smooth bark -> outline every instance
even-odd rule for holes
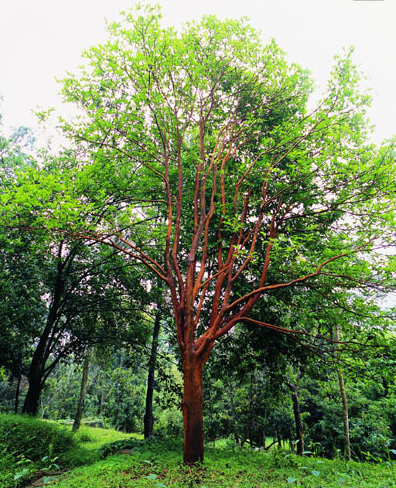
[[[153,398],[155,379],[155,373],[157,358],[158,341],[160,329],[160,320],[162,311],[160,307],[158,307],[155,317],[151,349],[149,363],[149,367],[147,383],[147,388],[145,409],[144,422],[144,438],[150,438],[153,434],[154,419],[153,412]]]
[[[55,279],[53,296],[45,326],[33,355],[28,374],[29,386],[22,412],[27,413],[33,416],[37,415],[40,396],[42,390],[47,376],[49,372],[57,361],[53,361],[51,368],[46,368],[46,363],[50,355],[51,343],[51,339],[53,339],[53,328],[57,322],[60,305],[65,286],[63,274],[63,264],[59,262],[57,269],[57,274]],[[59,256],[61,255],[62,249],[62,245],[59,248]]]
[[[19,403],[20,388],[21,380],[21,374],[19,374],[17,378],[17,382],[15,396],[14,411],[16,414],[18,413]]]
[[[80,394],[76,412],[74,421],[72,431],[75,432],[79,429],[81,422],[84,410],[88,382],[89,372],[89,368],[92,355],[92,350],[88,349],[85,356],[83,366],[83,371],[81,383]]]
[[[302,456],[305,449],[304,442],[304,432],[302,420],[301,415],[299,399],[298,392],[298,383],[302,376],[303,372],[301,370],[297,375],[294,383],[288,383],[288,386],[291,391],[293,405],[293,409],[296,431],[297,441],[298,439],[297,446],[297,454]]]
[[[234,436],[236,443],[239,444],[239,437],[236,426],[235,406],[234,403],[234,392],[232,380],[230,380],[229,387],[230,409],[231,407],[231,423]]]
[[[29,383],[28,391],[26,395],[22,411],[22,413],[26,413],[33,416],[37,415],[39,405],[39,401],[43,386],[43,369],[42,362],[37,360],[33,359],[30,368],[28,377]]]
[[[351,459],[351,451],[350,438],[349,423],[348,402],[345,387],[345,385],[342,373],[338,366],[337,372],[339,383],[341,397],[342,401],[343,421],[344,433],[345,451],[345,455],[348,461]],[[340,338],[339,329],[340,328],[336,327],[336,340],[339,344]],[[340,360],[341,352],[338,355],[338,363]]]
[[[303,425],[301,415],[299,402],[298,391],[296,387],[292,391],[293,412],[295,421],[297,440],[298,440],[297,445],[297,454],[302,455],[305,449],[304,444]]]

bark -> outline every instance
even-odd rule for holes
[[[266,447],[266,431],[267,415],[267,411],[265,407],[264,412],[264,424],[262,432],[262,443],[264,450]]]
[[[33,416],[37,415],[39,405],[39,401],[43,386],[43,367],[40,361],[35,361],[35,358],[33,358],[28,377],[29,383],[28,391],[26,395],[22,411],[22,413],[26,413]]]
[[[301,415],[298,395],[298,391],[297,387],[293,383],[292,388],[292,395],[293,409],[296,429],[297,441],[298,439],[297,448],[297,454],[302,455],[305,449],[304,446],[303,425]]]
[[[19,374],[17,380],[16,390],[15,395],[14,412],[17,414],[18,413],[19,403],[20,388],[21,380],[21,374]]]
[[[87,388],[89,372],[89,368],[90,362],[92,355],[92,350],[88,349],[85,356],[83,366],[83,371],[79,399],[75,416],[75,419],[73,424],[72,431],[75,432],[79,429],[81,422],[84,410]]]
[[[350,439],[349,424],[348,403],[347,398],[343,376],[341,371],[338,366],[337,372],[339,383],[341,397],[342,401],[343,419],[344,435],[345,449],[345,453],[347,460],[351,460],[351,452]],[[336,335],[336,340],[338,344],[340,339],[339,334],[339,330],[337,326],[335,331]],[[338,355],[338,362],[339,362],[341,354],[340,352]]]
[[[348,404],[346,392],[343,378],[342,373],[338,370],[338,376],[341,396],[342,400],[343,412],[344,438],[345,442],[345,451],[347,459],[350,460],[351,458],[351,451],[350,440],[349,425]]]
[[[253,412],[257,397],[255,390],[255,378],[252,373],[251,378],[249,396],[250,397],[249,406],[248,418],[243,437],[241,441],[241,448],[248,439],[252,446],[251,432],[252,432],[254,417]]]
[[[51,338],[51,334],[56,323],[62,295],[64,290],[65,283],[62,275],[63,269],[59,262],[57,275],[55,281],[53,299],[49,311],[44,329],[41,335],[37,346],[34,352],[28,375],[29,385],[22,412],[35,416],[38,410],[40,395],[43,388],[46,377],[45,365],[50,353]]]
[[[104,400],[105,396],[104,395],[103,389],[100,395],[99,412],[98,411],[99,416],[101,416],[103,412]]]
[[[279,448],[282,448],[282,442],[279,430],[277,428],[276,431],[276,436]]]
[[[296,431],[297,441],[298,439],[297,448],[297,454],[302,456],[305,449],[304,442],[304,432],[299,401],[298,390],[298,384],[302,377],[304,373],[304,367],[302,367],[296,376],[294,383],[290,382],[287,385],[291,391],[292,397],[293,409]]]
[[[202,385],[203,361],[190,356],[184,360],[183,368],[184,378],[184,396],[182,402],[182,406],[184,429],[184,446],[183,459],[185,463],[190,464],[203,461],[204,456],[203,435],[203,394]]]
[[[234,401],[234,393],[232,381],[230,379],[229,388],[230,401],[231,413],[231,423],[234,436],[236,442],[239,446],[239,437],[236,426],[235,410]]]
[[[153,397],[155,378],[155,373],[157,358],[158,341],[160,329],[160,319],[162,311],[160,307],[158,307],[155,318],[152,341],[151,353],[150,353],[148,377],[147,384],[147,389],[144,422],[144,439],[151,437],[153,434],[154,419],[153,412]]]

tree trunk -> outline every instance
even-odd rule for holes
[[[153,416],[153,397],[155,377],[156,361],[157,357],[158,341],[160,329],[160,319],[162,311],[159,306],[156,313],[153,333],[151,350],[149,362],[149,367],[147,385],[146,403],[145,407],[144,424],[144,439],[151,437],[153,434],[154,417]]]
[[[45,328],[41,336],[36,349],[34,352],[32,360],[29,368],[28,377],[29,385],[22,411],[22,413],[26,413],[33,416],[36,416],[38,411],[40,395],[44,384],[43,378],[44,376],[44,371],[47,354],[46,352],[47,348],[47,343],[53,323],[51,319],[53,317],[49,317]]]
[[[350,440],[349,425],[348,404],[345,387],[343,378],[342,373],[338,370],[338,376],[343,408],[343,421],[344,429],[345,447],[345,451],[347,459],[350,460],[351,458],[351,451]]]
[[[347,460],[351,460],[351,452],[350,439],[349,424],[348,403],[347,398],[343,376],[341,370],[337,366],[337,371],[342,402],[343,416],[344,435],[345,449],[345,453]],[[339,333],[339,329],[340,328],[336,327],[336,340],[338,344],[340,340]],[[339,362],[341,354],[340,352],[338,355],[338,362]]]
[[[182,402],[182,406],[184,429],[184,446],[183,459],[185,463],[190,464],[203,461],[204,454],[203,437],[203,394],[202,385],[203,361],[194,358],[193,353],[183,361],[184,387],[184,396]]]
[[[26,413],[33,416],[36,416],[38,411],[40,395],[43,387],[42,376],[42,369],[40,361],[34,361],[34,358],[33,358],[28,377],[29,383],[28,391],[26,395],[22,411],[22,413]]]
[[[305,449],[304,447],[303,426],[301,416],[299,401],[298,395],[298,391],[296,385],[289,384],[290,389],[291,387],[292,393],[293,409],[296,429],[297,441],[298,439],[297,446],[297,454],[302,456]]]
[[[88,379],[89,373],[89,367],[92,354],[92,350],[88,349],[85,356],[83,366],[83,371],[79,399],[75,416],[75,419],[73,424],[72,431],[75,432],[79,429],[81,422],[84,410]]]
[[[280,448],[282,447],[282,443],[280,433],[277,427],[276,432],[276,436],[278,444],[279,449]]]
[[[249,393],[249,409],[247,423],[245,426],[245,431],[242,438],[240,444],[242,448],[247,440],[249,440],[252,446],[252,442],[251,435],[253,423],[253,410],[256,400],[257,396],[254,391],[255,383],[255,378],[253,373],[251,379]]]
[[[19,403],[20,388],[21,380],[21,374],[19,374],[17,378],[17,382],[15,396],[14,411],[16,415],[18,413]]]
[[[262,434],[262,440],[263,448],[266,449],[266,433],[267,411],[265,407],[264,412],[264,424]]]
[[[45,365],[50,353],[51,337],[54,325],[56,322],[60,304],[65,284],[62,275],[62,264],[58,262],[58,272],[55,279],[53,299],[49,310],[45,326],[39,340],[31,362],[28,375],[29,385],[22,412],[35,416],[37,413],[40,395],[44,385],[45,379]]]
[[[104,401],[105,398],[103,390],[102,389],[100,396],[100,400],[98,415],[101,416],[102,416],[103,413]],[[102,387],[103,389],[103,386]]]
[[[229,389],[229,393],[231,412],[231,423],[234,436],[236,442],[239,446],[240,439],[239,441],[239,436],[237,431],[236,422],[235,410],[234,401],[234,393],[232,381],[230,378]]]

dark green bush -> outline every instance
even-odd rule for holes
[[[0,450],[11,456],[16,457],[22,455],[26,458],[34,462],[41,461],[45,458],[50,462],[57,457],[57,463],[62,460],[63,455],[76,445],[72,433],[65,428],[53,423],[33,418],[28,416],[8,414],[0,414]]]

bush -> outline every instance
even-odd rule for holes
[[[95,437],[93,435],[90,430],[83,426],[78,429],[74,434],[74,436],[78,443],[92,442],[95,441]]]
[[[65,428],[53,423],[21,415],[7,414],[0,414],[0,450],[14,457],[22,456],[34,462],[43,460],[44,457],[50,461],[58,457],[60,462],[64,454],[76,445],[72,433]]]
[[[154,427],[156,435],[164,437],[176,437],[178,438],[183,436],[183,419],[180,410],[174,408],[163,411],[158,417]]]

